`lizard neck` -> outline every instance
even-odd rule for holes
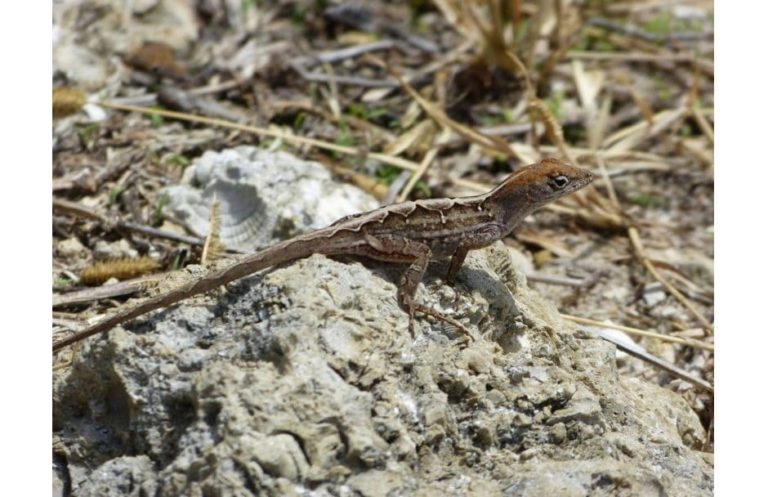
[[[536,209],[537,204],[530,199],[523,191],[518,195],[510,195],[502,199],[498,202],[499,216],[499,221],[503,229],[505,236],[512,232],[520,223],[526,217]]]
[[[496,190],[489,193],[483,203],[488,208],[493,210],[496,221],[502,227],[502,231],[505,237],[514,230],[524,218],[534,211],[540,205],[529,194],[524,186],[515,190],[507,189],[503,191]]]

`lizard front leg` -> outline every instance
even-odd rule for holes
[[[470,249],[470,248],[464,245],[460,245],[462,246],[457,247],[453,255],[452,255],[448,271],[446,278],[446,282],[450,285],[454,285],[456,276],[462,265]]]
[[[459,322],[441,314],[427,306],[415,302],[415,295],[418,285],[422,280],[432,254],[430,247],[426,244],[399,237],[389,235],[375,237],[367,234],[366,238],[369,248],[364,255],[375,259],[409,264],[402,276],[398,289],[397,299],[400,306],[409,313],[409,332],[414,335],[414,320],[416,312],[431,316],[444,321],[459,329],[469,338],[473,339],[470,332]]]
[[[487,246],[502,238],[503,234],[500,226],[495,223],[490,223],[477,230],[467,234],[459,245],[455,249],[451,259],[450,264],[446,278],[447,283],[451,285],[455,282],[456,275],[461,268],[466,257],[469,251],[482,248]]]

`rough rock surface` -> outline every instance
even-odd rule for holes
[[[233,283],[224,290],[188,301],[84,343],[69,368],[54,377],[54,466],[58,490],[80,496],[212,496],[257,495],[335,496],[441,496],[445,495],[510,496],[711,496],[714,473],[707,454],[698,452],[705,438],[697,418],[680,397],[648,383],[618,377],[613,345],[574,332],[543,297],[530,290],[503,243],[470,254],[453,289],[442,284],[447,263],[433,263],[416,298],[463,322],[477,338],[465,347],[458,344],[458,334],[440,321],[418,320],[415,338],[408,333],[407,316],[396,304],[395,293],[401,267],[355,259],[333,260],[318,255]]]

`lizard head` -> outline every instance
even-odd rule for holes
[[[524,196],[531,207],[535,208],[580,189],[592,182],[594,178],[593,173],[586,169],[575,167],[564,163],[556,159],[547,158],[528,166],[523,167],[504,180],[490,195],[500,200],[506,197],[515,196],[520,197]]]
[[[572,166],[555,159],[543,159],[537,163],[523,167],[508,177],[490,193],[489,198],[502,207],[502,222],[509,232],[523,218],[539,207],[547,203],[584,187],[594,180],[594,175],[588,170]]]

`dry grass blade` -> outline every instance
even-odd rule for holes
[[[603,98],[602,104],[598,105],[598,97],[602,89],[605,78],[605,71],[586,71],[581,61],[576,60],[572,62],[574,80],[581,104],[585,114],[585,123],[587,131],[587,141],[590,148],[596,149],[603,138],[607,128],[610,106],[610,97]]]
[[[220,237],[221,216],[220,215],[220,203],[215,197],[211,205],[210,224],[209,233],[206,238],[203,247],[201,262],[204,265],[219,259],[226,249],[222,243]]]
[[[400,135],[393,141],[385,147],[385,153],[393,156],[397,156],[407,151],[416,152],[421,148],[429,149],[432,142],[433,142],[436,131],[435,122],[429,119],[423,120]]]
[[[654,338],[666,342],[675,343],[713,352],[714,352],[714,345],[708,343],[693,339],[676,337],[636,328],[613,324],[576,316],[565,314],[561,314],[562,317],[570,321],[581,324],[618,330],[626,333],[632,335]]]
[[[604,140],[602,147],[612,152],[626,152],[636,147],[645,141],[660,134],[665,131],[684,117],[687,113],[686,108],[679,108],[677,109],[661,111],[653,116],[653,122],[643,121],[629,126],[615,133]]]
[[[712,127],[709,122],[703,114],[700,108],[694,105],[690,105],[690,111],[692,116],[694,120],[711,145],[714,145],[714,131]]]
[[[439,144],[447,141],[450,137],[450,131],[445,127],[436,140],[437,143],[426,153],[420,164],[419,170],[413,173],[409,179],[408,182],[400,193],[397,198],[397,202],[401,202],[405,201],[410,193],[417,183],[426,172],[429,167],[433,162],[439,150]]]

